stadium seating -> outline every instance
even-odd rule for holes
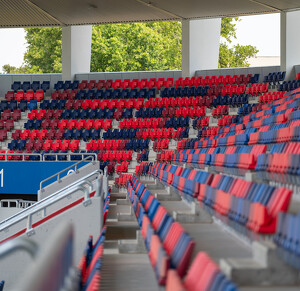
[[[131,176],[127,186],[127,192],[131,202],[141,230],[152,266],[154,270],[157,280],[160,285],[165,285],[167,273],[169,268],[173,268],[176,270],[179,277],[185,275],[191,256],[194,246],[194,242],[179,223],[174,221],[164,208],[137,179]],[[162,212],[165,214],[162,216]]]

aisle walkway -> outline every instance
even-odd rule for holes
[[[118,221],[117,217],[119,213],[130,213],[130,205],[116,205],[116,199],[126,199],[126,193],[120,193],[117,189],[111,192],[111,198],[108,217],[106,225],[107,229],[106,239],[104,247],[103,262],[101,272],[101,290],[113,291],[122,290],[138,291],[142,290],[149,291],[163,290],[158,285],[147,253],[136,253],[120,254],[118,247],[118,240],[127,241],[125,240],[131,241],[136,238],[136,231],[139,227],[135,218],[133,221]]]

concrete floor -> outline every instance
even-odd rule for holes
[[[137,291],[141,290],[146,291],[151,291],[160,290],[159,286],[157,285],[155,276],[147,254],[104,254],[103,259],[103,263],[101,271],[101,290],[109,290],[107,291],[120,290]]]

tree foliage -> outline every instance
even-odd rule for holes
[[[226,41],[220,43],[219,56],[219,68],[242,67],[249,67],[248,59],[251,57],[255,57],[258,52],[257,48],[253,46],[249,45],[241,45],[237,44],[230,48],[228,44],[231,43],[233,38],[237,39],[236,38],[236,22],[241,20],[237,17],[233,18],[232,17],[222,18],[221,31],[221,37]]]
[[[100,71],[108,72],[111,71],[136,71],[159,70],[172,70],[181,68],[181,22],[152,22],[150,23],[132,23],[126,24],[96,25],[93,27],[92,42],[91,65],[91,71],[95,72]]]
[[[181,70],[181,57],[182,47],[181,43],[182,35],[181,23],[177,21],[171,22],[158,22],[94,25],[92,32],[91,63],[91,72],[128,71],[165,70]],[[26,33],[27,49],[24,56],[24,63],[19,69],[8,65],[3,66],[4,73],[59,73],[62,69],[61,59],[62,51],[62,31],[61,27],[46,27],[44,28],[25,28]],[[236,22],[240,20],[237,18],[222,18],[221,35],[225,42],[220,43],[220,48],[219,67],[247,66],[247,59],[257,53],[256,48],[249,45],[245,46],[237,45],[232,48],[228,45],[236,35]]]

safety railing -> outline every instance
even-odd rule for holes
[[[43,153],[42,156],[42,161],[48,161],[44,158],[47,156],[55,156],[55,161],[59,161],[58,158],[60,156],[66,156],[67,160],[68,161],[72,161],[72,156],[85,156],[85,158],[81,160],[81,162],[83,161],[90,160],[92,157],[94,161],[97,160],[97,155],[94,153]]]
[[[4,161],[11,161],[8,157],[13,156],[20,156],[23,158],[20,160],[16,160],[19,161],[28,161],[24,158],[27,156],[38,156],[40,161],[43,159],[41,158],[43,158],[41,153],[0,153],[0,157],[3,157],[4,155],[4,159],[1,160]],[[15,160],[11,160],[13,161]]]
[[[3,160],[1,161],[13,161],[11,162],[18,161],[32,161],[34,160],[29,160],[25,157],[34,156],[39,158],[33,161],[49,161],[44,157],[51,156],[55,156],[55,160],[53,161],[72,161],[72,156],[86,156],[84,160],[88,159],[92,157],[95,161],[97,159],[97,155],[94,153],[15,153],[17,152],[11,153],[6,153],[0,153],[0,157],[5,157],[1,159]],[[17,160],[12,160],[11,157],[14,156],[19,156],[22,158]],[[66,156],[66,160],[58,160],[58,156]]]
[[[43,199],[31,206],[1,222],[0,225],[0,233],[22,221],[27,221],[26,226],[26,232],[28,236],[34,234],[34,231],[32,227],[32,218],[34,214],[38,213],[42,213],[45,218],[47,215],[47,208],[52,205],[67,197],[76,192],[83,192],[83,205],[87,206],[91,203],[90,198],[90,194],[93,190],[93,184],[87,179],[93,175],[97,174],[96,185],[95,184],[96,191],[95,196],[101,197],[100,201],[102,201],[104,196],[103,185],[103,177],[100,170],[97,170],[84,177],[72,185],[67,187],[67,189],[62,189],[47,197]],[[103,215],[103,207],[100,207],[100,217],[104,216]]]
[[[13,207],[18,208],[26,208],[36,203],[36,201],[29,201],[17,199],[4,199],[0,201],[0,207],[4,207],[11,208]]]
[[[50,180],[54,178],[57,178],[57,182],[59,182],[62,174],[67,171],[73,168],[74,168],[75,172],[79,171],[78,170],[78,166],[84,162],[88,161],[92,157],[94,157],[94,160],[91,162],[95,162],[97,158],[97,155],[95,154],[91,154],[91,156],[84,158],[86,159],[81,160],[70,166],[64,169],[49,177],[45,179],[40,182],[40,191],[43,192],[43,184]]]

